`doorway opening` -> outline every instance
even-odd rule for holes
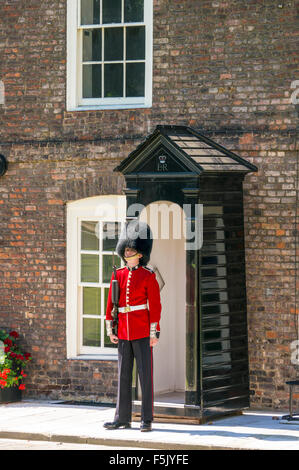
[[[153,233],[153,247],[150,260],[149,267],[156,271],[157,278],[162,277],[161,297],[162,309],[160,325],[161,333],[158,344],[153,348],[154,366],[154,401],[158,403],[174,403],[185,404],[186,356],[186,263],[185,240],[185,215],[183,210],[178,204],[167,201],[156,201],[145,207],[141,213],[140,219],[148,223]]]

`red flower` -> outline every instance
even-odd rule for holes
[[[8,346],[7,345],[4,349],[4,352],[7,353],[10,351],[10,347]],[[12,354],[14,354],[13,352]]]
[[[19,335],[16,331],[12,331],[8,334],[11,336],[15,338],[18,338],[19,336]]]
[[[1,378],[6,380],[7,379],[7,375],[10,373],[10,369],[5,369],[1,372],[0,370],[0,377],[3,377]]]
[[[25,384],[21,384],[20,386],[19,384],[19,390],[25,390]]]
[[[4,344],[7,344],[8,346],[12,346],[12,340],[8,338],[7,337],[4,341]]]

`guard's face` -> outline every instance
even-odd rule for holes
[[[130,257],[135,255],[136,253],[137,255],[137,251],[136,250],[129,247],[127,247],[126,246],[125,251],[124,253],[125,257]]]
[[[126,247],[124,253],[124,257],[126,261],[136,260],[136,261],[140,259],[143,256],[134,249],[129,247]]]

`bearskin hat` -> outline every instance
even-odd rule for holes
[[[140,259],[140,265],[146,266],[149,261],[153,243],[153,238],[151,230],[149,226],[144,222],[137,220],[134,220],[127,222],[121,234],[118,242],[116,248],[116,252],[124,261],[124,253],[126,246],[136,250],[139,253],[143,255]]]

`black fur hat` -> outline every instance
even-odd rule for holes
[[[139,253],[143,255],[139,262],[140,265],[146,266],[149,261],[153,243],[153,238],[151,230],[149,226],[144,222],[137,220],[132,220],[127,223],[122,232],[116,247],[116,251],[119,256],[124,260],[124,253],[126,246],[136,250]]]

